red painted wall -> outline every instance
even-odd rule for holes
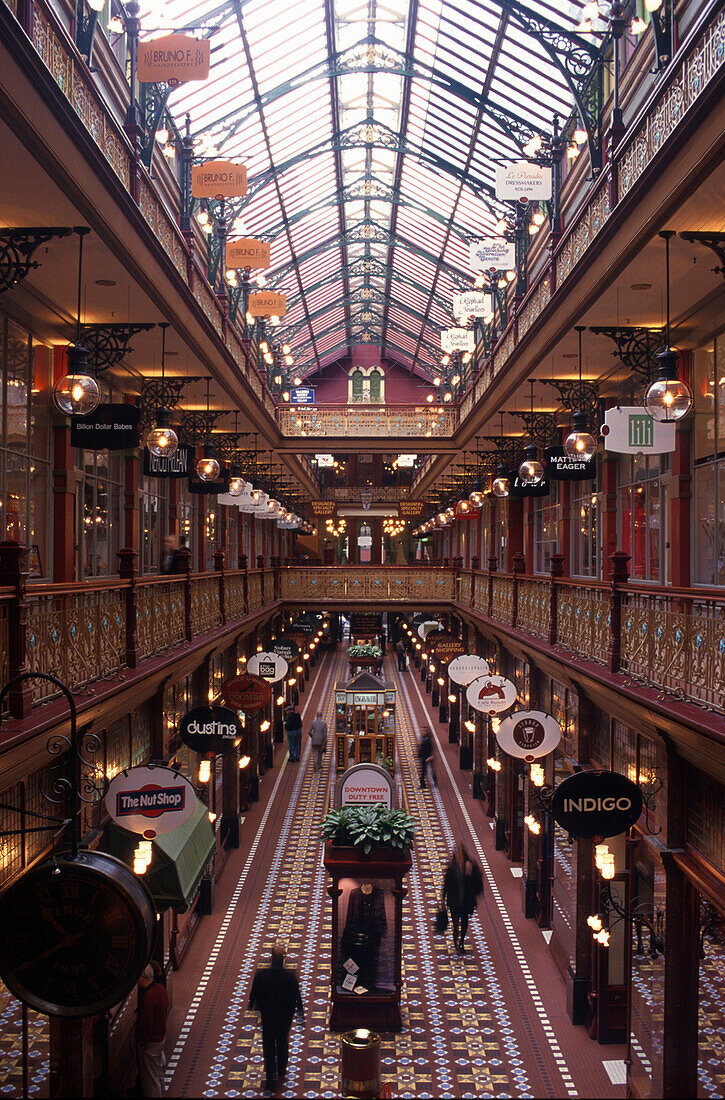
[[[348,394],[348,372],[355,366],[360,366],[366,369],[373,366],[380,366],[385,376],[385,395],[387,404],[424,404],[427,393],[433,393],[433,388],[425,384],[424,380],[416,375],[411,375],[407,369],[388,359],[381,360],[379,347],[362,345],[355,348],[352,359],[346,359],[326,368],[320,373],[306,376],[305,383],[316,389],[316,402],[320,404],[347,404]]]

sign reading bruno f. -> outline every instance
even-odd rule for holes
[[[599,837],[606,838],[622,834],[637,822],[642,812],[644,803],[641,789],[626,777],[618,773],[610,771],[589,771],[572,774],[557,787],[552,800],[552,813],[555,821],[571,836],[586,838]]]
[[[199,39],[179,33],[173,33],[151,40],[138,42],[137,67],[137,76],[140,83],[178,83],[193,80],[205,80],[209,77],[211,44],[209,39]]]
[[[231,752],[235,744],[243,735],[243,728],[237,713],[227,707],[213,705],[195,708],[186,714],[179,723],[179,735],[183,743],[193,750],[202,754]]]
[[[192,166],[192,196],[197,197],[203,197],[220,199],[245,196],[247,191],[247,179],[246,166],[226,160],[210,160],[200,165]]]
[[[561,728],[554,718],[545,712],[533,711],[518,711],[502,720],[496,735],[499,746],[509,755],[531,762],[548,754],[558,745],[561,738]]]
[[[110,817],[128,831],[141,834],[148,839],[173,831],[190,819],[194,811],[197,799],[193,788],[186,778],[177,772],[161,766],[149,765],[131,768],[116,775],[110,784],[105,799],[105,807]]]
[[[270,266],[270,243],[252,238],[241,238],[236,240],[228,242],[226,246],[226,269],[261,268]]]
[[[395,808],[395,790],[392,778],[386,770],[375,764],[365,763],[351,766],[342,776],[338,786],[337,797],[337,806],[383,804],[389,809]]]

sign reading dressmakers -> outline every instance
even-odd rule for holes
[[[178,33],[173,33],[150,40],[138,42],[137,65],[137,76],[140,83],[169,83],[174,84],[194,80],[205,80],[209,77],[211,44],[209,39],[197,39],[191,36]]]
[[[484,714],[494,715],[509,709],[516,702],[517,692],[515,684],[504,677],[486,674],[478,677],[469,683],[466,693],[467,702],[476,710]]]
[[[571,836],[585,838],[600,837],[605,838],[621,835],[637,822],[642,812],[644,803],[641,789],[624,775],[610,771],[581,771],[563,780],[555,790],[552,801],[552,813],[555,821]]]
[[[371,763],[354,764],[343,774],[338,785],[337,798],[337,806],[383,804],[389,809],[395,809],[395,787],[391,776],[384,768]]]
[[[243,735],[243,727],[237,714],[231,709],[217,705],[194,708],[181,719],[178,730],[181,741],[191,749],[202,754],[213,753],[223,754],[232,750],[235,744]]]
[[[501,164],[496,166],[495,192],[498,199],[513,199],[546,200],[552,198],[552,168],[523,161],[508,164]]]
[[[192,166],[192,196],[197,197],[203,197],[219,199],[245,196],[247,189],[247,179],[246,166],[227,160],[210,160],[200,165]]]
[[[561,728],[553,717],[545,712],[533,711],[520,711],[503,718],[496,734],[498,745],[509,755],[531,762],[544,756],[555,749],[561,738]]]
[[[150,765],[128,769],[116,775],[111,782],[105,797],[105,807],[111,819],[129,831],[142,834],[147,840],[168,833],[182,825],[191,818],[197,803],[194,788],[183,775],[166,767]]]
[[[114,403],[101,405],[89,416],[71,416],[71,445],[78,448],[118,450],[137,447],[139,443],[140,408],[131,404]]]

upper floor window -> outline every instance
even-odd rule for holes
[[[385,382],[384,375],[381,369],[375,366],[366,368],[355,366],[348,374],[348,403],[385,403]]]

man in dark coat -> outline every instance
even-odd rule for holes
[[[284,947],[276,944],[272,950],[271,967],[258,969],[255,974],[250,992],[249,1009],[259,1011],[261,1015],[263,1050],[266,1076],[265,1089],[272,1091],[278,1078],[284,1077],[288,1059],[288,1039],[295,1011],[303,1018],[303,1008],[297,976],[293,971],[284,967]]]
[[[300,760],[301,751],[302,719],[294,704],[287,711],[285,719],[285,728],[287,735],[287,739],[290,762],[295,762]]]
[[[418,755],[420,766],[420,789],[426,789],[426,775],[429,765],[435,786],[437,784],[435,773],[433,770],[432,760],[434,752],[434,747],[430,732],[426,727],[421,732],[421,738],[418,747]]]
[[[442,895],[442,904],[447,907],[450,913],[455,946],[458,953],[464,954],[464,942],[470,915],[475,911],[478,896],[483,893],[483,881],[480,869],[460,842],[455,846],[453,856],[445,872]]]

